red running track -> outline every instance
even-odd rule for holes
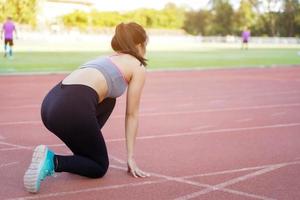
[[[55,152],[66,154],[70,152],[60,141],[43,127],[40,118],[40,105],[43,98],[52,86],[66,75],[0,76],[0,199],[110,199],[114,200],[125,199],[174,199],[178,200],[197,199],[239,199],[300,199],[300,68],[296,67],[279,68],[216,70],[165,72],[149,72],[142,100],[139,135],[137,139],[136,159],[140,167],[153,175],[148,179],[135,179],[127,175],[124,161],[126,157],[124,141],[124,120],[125,98],[120,98],[116,108],[103,131],[107,142],[111,163],[108,173],[104,178],[93,180],[66,173],[60,173],[55,178],[49,177],[42,184],[40,193],[33,195],[24,190],[22,182],[23,175],[30,161],[33,148],[39,144],[48,144]]]

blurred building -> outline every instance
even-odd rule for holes
[[[38,3],[38,11],[37,15],[38,27],[53,26],[58,25],[60,22],[60,18],[61,16],[66,14],[71,13],[77,10],[80,11],[88,12],[95,7],[94,6],[93,0],[39,0]]]

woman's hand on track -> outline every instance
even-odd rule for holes
[[[128,173],[130,173],[133,177],[138,178],[138,177],[142,178],[149,177],[150,175],[150,174],[143,171],[139,169],[134,160],[132,159],[128,159],[127,163],[128,169]]]

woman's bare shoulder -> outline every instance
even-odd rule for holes
[[[121,58],[126,64],[127,65],[133,68],[138,68],[136,67],[140,66],[140,61],[136,58],[133,56],[129,54],[123,54],[122,53]]]

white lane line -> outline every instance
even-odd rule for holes
[[[214,128],[216,126],[208,125],[202,125],[204,126],[199,126],[190,128],[191,131],[196,131],[210,128]]]
[[[207,103],[211,105],[213,104],[217,104],[224,103],[224,100],[220,100],[216,99],[218,100],[212,100]]]
[[[286,112],[279,112],[271,114],[271,117],[281,116],[286,114]]]
[[[187,103],[183,104],[184,103],[175,105],[175,107],[182,108],[180,107],[186,108],[184,107],[189,107],[193,105],[193,103]]]
[[[208,193],[218,190],[223,189],[224,187],[232,185],[249,179],[272,171],[279,168],[283,167],[282,165],[274,167],[266,168],[265,168],[255,172],[229,180],[219,184],[215,185],[214,188],[207,188],[203,190],[185,195],[174,199],[175,200],[187,200],[195,198]]]
[[[154,116],[173,115],[182,115],[186,114],[188,115],[201,113],[220,112],[233,111],[252,110],[262,109],[275,108],[292,107],[296,107],[300,106],[299,102],[294,104],[288,104],[268,105],[257,106],[241,107],[226,108],[218,109],[207,109],[192,111],[185,111],[165,112],[161,112],[145,113],[141,113],[140,116],[143,117]],[[39,120],[35,121],[28,121],[4,122],[0,122],[0,126],[14,125],[33,124],[41,124],[43,123]],[[113,119],[123,118],[126,116],[122,115],[115,115],[110,118]]]
[[[276,199],[264,196],[253,194],[240,191],[229,189],[225,189],[226,188],[222,189],[217,189],[224,192],[229,192],[229,193],[238,195],[252,198],[256,199],[267,200],[276,200]]]
[[[31,105],[25,105],[11,106],[0,107],[0,110],[12,109],[16,109],[29,108],[39,108],[42,106],[39,104],[33,104]]]
[[[180,177],[174,177],[160,174],[151,172],[149,172],[150,174],[159,178],[161,178],[165,179],[169,181],[173,181],[185,184],[187,184],[200,187],[202,188],[203,187],[207,189],[216,190],[218,190],[217,189],[221,191],[239,195],[244,196],[250,197],[258,199],[267,200],[275,200],[264,196],[260,196],[255,194],[252,194],[235,190],[223,188],[218,188],[214,186],[206,184],[204,184],[189,180],[186,180]],[[112,165],[111,167],[117,169],[124,170],[122,171],[126,171],[128,170],[124,167],[116,166]],[[119,160],[121,160],[121,165],[123,162],[125,162],[120,159],[116,159]]]
[[[198,131],[184,132],[172,134],[155,135],[149,136],[144,136],[138,137],[135,139],[140,140],[146,140],[150,139],[167,138],[176,137],[189,136],[200,135],[211,134],[215,133],[216,134],[230,132],[236,132],[254,130],[267,129],[274,128],[278,128],[291,127],[300,126],[300,123],[290,123],[288,124],[279,124],[263,126],[250,127],[240,128],[234,128],[222,129],[203,131]],[[35,148],[32,146],[27,146],[13,145],[16,147],[14,148],[6,148],[0,149],[0,151],[11,150],[31,149]],[[125,138],[119,138],[115,139],[107,139],[105,140],[107,143],[125,141]],[[58,147],[65,146],[64,144],[50,144],[49,147]],[[8,145],[12,145],[14,144],[7,143]],[[1,140],[0,143],[1,145]]]
[[[272,96],[292,94],[299,94],[300,92],[298,91],[277,92],[271,92],[267,93],[267,92],[258,93],[254,93],[250,91],[249,91],[247,95],[247,96],[242,96],[247,98],[247,99],[251,97],[255,97]],[[233,92],[230,92],[230,93],[227,91],[228,92],[223,94],[221,93],[213,95],[209,95],[209,96],[205,94],[207,97],[208,98],[220,98],[225,99],[240,98],[241,96],[241,94],[237,93],[237,91]],[[145,102],[162,102],[169,101],[169,99],[165,98],[151,98],[153,97],[146,98],[146,97],[142,100]],[[197,95],[199,96],[192,95],[194,96],[185,97],[185,99],[186,101],[191,100],[202,100],[202,99],[201,95],[204,95],[202,94]],[[177,95],[173,94],[172,95],[173,98],[178,98]],[[179,94],[179,98],[180,97],[184,94]],[[240,92],[244,95],[244,91]]]
[[[0,148],[0,151],[4,151],[17,150],[25,150],[23,149],[31,150],[35,148],[37,146],[22,146],[9,143],[7,143],[3,145],[7,145],[13,146],[15,147],[4,148]],[[50,145],[45,144],[49,147],[65,147],[67,148],[65,144],[63,143],[59,143],[61,144],[48,144]],[[69,149],[66,149],[68,152],[66,153],[70,153],[69,152]],[[1,145],[1,140],[0,143]]]
[[[267,105],[257,106],[239,107],[226,108],[216,109],[207,109],[191,111],[184,111],[166,112],[148,113],[142,113],[139,115],[145,117],[150,116],[154,116],[173,115],[179,115],[188,114],[186,115],[202,113],[219,112],[233,111],[252,110],[265,109],[274,108],[293,107],[299,107],[300,105],[299,103],[294,103],[296,104],[285,104]],[[112,118],[122,118],[125,116],[121,115],[117,115]]]
[[[6,167],[9,166],[18,164],[20,162],[9,162],[11,163],[0,164],[0,168]]]
[[[250,118],[244,118],[246,119],[242,119],[236,120],[236,122],[240,123],[252,121],[254,119]]]
[[[275,128],[291,127],[300,126],[300,123],[291,123],[287,124],[279,124],[262,126],[258,126],[241,128],[235,128],[219,129],[215,130],[199,131],[184,132],[171,134],[163,134],[159,135],[145,136],[138,137],[136,138],[140,140],[149,139],[166,138],[186,136],[201,135],[216,133],[235,132],[245,131],[254,130],[266,129]],[[117,139],[109,139],[106,141],[110,142],[114,142],[123,141],[126,139],[124,138],[121,138]]]
[[[31,121],[22,121],[8,122],[0,122],[0,126],[5,126],[14,125],[12,126],[17,125],[32,124],[42,124],[42,121],[38,120],[33,121],[35,120]]]
[[[238,169],[228,170],[221,171],[208,173],[199,174],[187,176],[183,176],[179,178],[187,179],[201,177],[210,176],[221,175],[233,173],[247,171],[258,170],[266,168],[268,168],[280,165],[289,165],[300,164],[300,161],[294,161],[290,162],[278,163],[274,164],[264,165],[252,167],[242,168]]]
[[[110,154],[109,157],[111,159],[117,162],[122,164],[126,164],[126,162]]]
[[[274,93],[276,92],[262,93],[253,94],[253,96],[251,93],[249,94],[251,98],[252,97],[267,96],[272,96],[284,94],[284,95],[289,94],[299,94],[300,92],[298,91],[288,91],[284,92],[280,92]]]
[[[0,152],[3,151],[21,150],[28,149],[26,150],[31,150],[35,148],[37,146],[22,146],[16,145],[9,143],[5,144],[7,145],[16,146],[14,147],[4,148],[0,148]],[[49,147],[66,147],[66,145],[62,143],[60,144],[54,144],[46,145]],[[1,145],[1,140],[0,143]]]
[[[20,149],[32,149],[32,147],[24,146],[16,144],[9,143],[0,141],[0,145],[5,145],[14,147]]]
[[[185,180],[181,178],[178,178],[164,175],[150,172],[150,174],[159,178],[163,178],[167,181],[174,181],[180,183],[191,185],[203,188],[209,188],[213,190],[215,190],[217,189],[223,192],[232,193],[230,194],[235,194],[243,196],[250,197],[258,199],[267,200],[275,200],[264,196],[261,196],[244,192],[239,191],[230,189],[223,188],[219,189],[211,185],[195,182],[196,181]],[[121,170],[126,171],[126,168],[124,167],[116,166],[112,165],[111,167],[116,169],[120,169]]]
[[[23,148],[14,147],[12,148],[2,148],[1,147],[0,152],[3,151],[7,151],[20,150],[25,149]]]
[[[29,108],[40,108],[41,106],[41,104],[27,104],[29,105],[25,105],[7,106],[2,106],[1,105],[0,110],[11,109]],[[251,94],[251,98],[253,96],[269,96],[285,94],[299,94],[300,92],[298,91],[286,91],[288,92],[266,93]],[[155,97],[156,98],[148,98],[144,97],[143,101],[152,101],[157,100],[161,101],[162,100],[168,101],[170,100],[163,99],[159,99]],[[214,103],[216,102],[218,103],[223,101],[225,100],[215,100],[210,102]],[[230,96],[227,97],[236,97],[232,95]],[[191,99],[195,99],[195,97],[191,97]],[[224,95],[223,93],[223,95],[221,94],[223,97]]]
[[[145,181],[137,183],[130,183],[113,185],[100,187],[96,187],[85,189],[69,191],[60,192],[52,193],[42,195],[37,194],[33,196],[26,196],[22,197],[12,198],[6,199],[9,200],[27,200],[38,199],[56,197],[60,197],[68,195],[73,195],[83,193],[87,193],[100,191],[107,190],[124,188],[128,188],[146,185],[154,184],[166,182],[166,180],[157,180],[155,181]]]
[[[212,191],[221,189],[234,184],[256,177],[263,174],[268,173],[277,169],[290,165],[291,163],[295,164],[299,164],[300,162],[292,162],[290,163],[274,165],[251,173],[247,174],[224,182],[213,186],[217,189],[208,188],[197,192],[191,193],[187,195],[179,197],[173,200],[187,200],[195,198],[208,193],[212,192]]]

